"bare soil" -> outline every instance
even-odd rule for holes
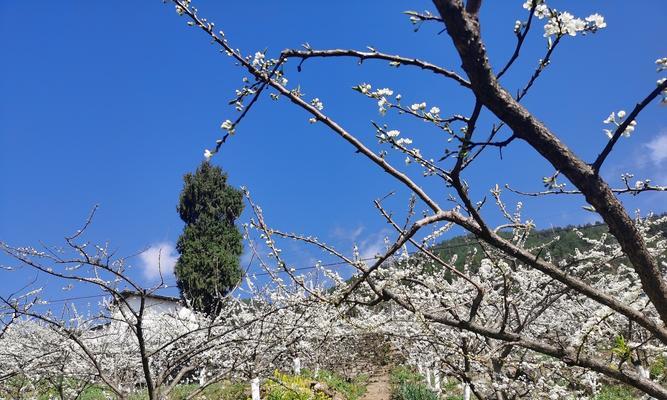
[[[366,389],[366,393],[364,395],[360,400],[390,400],[391,396],[391,391],[389,374],[387,370],[380,370],[371,376],[370,381]]]

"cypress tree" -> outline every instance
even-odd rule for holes
[[[243,209],[243,200],[241,191],[227,184],[227,176],[219,167],[211,165],[208,161],[204,161],[193,174],[188,173],[184,177],[184,185],[177,210],[185,225],[184,230],[177,243],[177,249],[180,255],[175,267],[178,288],[183,298],[188,300],[193,308],[210,316],[216,316],[220,311],[222,297],[235,287],[242,277],[242,273],[239,260],[243,250],[242,236],[235,224]]]

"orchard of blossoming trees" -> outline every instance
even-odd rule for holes
[[[223,136],[203,156],[211,161],[232,136],[263,94],[274,101],[288,100],[314,124],[322,124],[412,194],[403,210],[388,210],[386,197],[374,201],[379,215],[394,231],[382,252],[369,262],[355,248],[350,255],[314,237],[273,228],[246,189],[245,197],[255,215],[244,227],[246,241],[271,282],[265,285],[250,275],[224,302],[220,316],[212,318],[182,308],[173,313],[153,314],[144,304],[162,284],[145,289],[128,277],[125,259],[113,256],[106,246],[93,247],[84,241],[85,228],[66,240],[66,250],[1,247],[21,264],[63,280],[95,286],[108,295],[99,312],[83,313],[69,306],[64,313],[51,312],[37,289],[2,297],[3,326],[0,349],[0,384],[6,396],[25,397],[47,384],[62,398],[76,398],[89,385],[101,386],[111,396],[124,399],[141,389],[151,400],[164,398],[183,382],[197,382],[200,388],[189,396],[193,398],[209,386],[222,381],[266,379],[274,369],[298,366],[334,368],[352,357],[355,341],[369,334],[385,338],[404,360],[425,376],[437,392],[444,381],[458,381],[464,399],[593,399],[604,385],[623,384],[648,398],[667,399],[667,281],[667,238],[655,227],[666,222],[665,217],[630,216],[617,197],[667,190],[646,180],[635,182],[625,173],[620,187],[611,187],[599,172],[623,136],[631,136],[641,111],[667,100],[667,81],[659,74],[644,98],[627,100],[636,104],[630,111],[614,111],[604,122],[609,140],[593,161],[582,160],[559,139],[557,133],[538,120],[521,102],[549,66],[561,44],[608,28],[603,16],[595,13],[581,19],[542,0],[527,0],[514,27],[517,43],[505,64],[490,66],[478,17],[483,1],[434,0],[435,12],[406,12],[413,24],[440,24],[449,39],[459,56],[464,74],[406,55],[391,55],[376,49],[287,49],[272,57],[264,51],[242,51],[199,12],[190,0],[173,0],[177,13],[214,42],[247,75],[232,101],[239,115],[222,122]],[[470,105],[463,101],[449,109],[426,105],[415,92],[407,105],[401,101],[409,96],[361,82],[353,89],[377,104],[381,116],[392,113],[426,122],[443,141],[438,148],[414,148],[412,139],[394,127],[373,122],[377,143],[366,143],[327,113],[321,96],[304,97],[294,77],[286,77],[285,65],[292,59],[300,63],[321,58],[376,60],[394,67],[417,68],[451,81],[470,94]],[[608,227],[608,234],[593,238],[576,231],[586,248],[574,249],[566,258],[554,258],[549,251],[553,241],[530,247],[526,244],[536,226],[522,214],[522,204],[510,205],[503,200],[504,191],[539,199],[551,196],[580,196]],[[520,144],[527,145],[553,167],[554,175],[544,178],[545,191],[525,193],[503,185],[503,177],[488,191],[490,200],[474,198],[466,173],[484,153]],[[280,251],[284,240],[314,247],[358,271],[350,280],[320,262],[305,276]],[[517,64],[528,35],[544,36],[547,47],[536,68],[514,95],[503,84],[503,76]],[[462,228],[476,245],[463,259],[442,259],[436,248],[442,236],[455,228]],[[417,183],[416,174],[438,181],[448,190],[448,208],[439,196]],[[131,307],[123,293],[124,288],[139,294],[139,307]],[[498,120],[489,128],[479,123],[481,112],[488,112]],[[656,60],[658,74],[667,69],[667,57]],[[490,214],[499,215],[505,222],[491,225]],[[557,178],[562,176],[575,187],[568,190]]]

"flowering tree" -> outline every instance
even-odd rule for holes
[[[205,157],[215,156],[265,91],[275,100],[284,98],[305,112],[312,123],[322,123],[372,163],[391,176],[412,194],[404,222],[398,222],[393,212],[385,209],[382,200],[375,201],[378,212],[397,231],[384,252],[367,264],[356,253],[349,257],[313,238],[273,230],[258,217],[254,224],[267,239],[271,255],[289,272],[272,237],[296,239],[317,246],[358,269],[359,275],[345,289],[323,300],[335,303],[371,306],[388,301],[440,328],[471,332],[485,345],[480,348],[508,355],[493,358],[495,382],[509,359],[517,360],[516,352],[529,354],[539,360],[555,358],[558,368],[567,365],[569,371],[590,371],[633,386],[657,398],[667,398],[667,389],[629,361],[650,353],[645,347],[663,348],[667,342],[667,287],[664,264],[660,263],[662,247],[652,247],[651,238],[638,221],[629,216],[617,196],[667,190],[643,180],[632,185],[625,174],[623,187],[613,188],[600,176],[600,170],[622,136],[632,134],[639,114],[656,99],[667,99],[667,81],[661,79],[631,111],[613,112],[606,121],[609,140],[592,162],[582,160],[558,138],[558,134],[536,118],[521,102],[546,69],[560,44],[572,37],[595,33],[607,25],[599,13],[583,18],[552,8],[543,0],[528,0],[523,6],[527,14],[513,27],[518,41],[508,61],[493,69],[487,56],[478,16],[482,1],[433,0],[437,13],[407,12],[414,24],[434,23],[443,25],[459,56],[465,77],[449,69],[405,55],[391,55],[372,48],[366,51],[350,49],[286,49],[273,58],[262,52],[246,55],[210,22],[201,16],[190,0],[173,0],[177,13],[188,18],[188,24],[201,30],[251,76],[236,93],[235,107],[241,114],[222,123],[223,135]],[[418,148],[399,129],[374,123],[379,148],[364,142],[325,111],[321,97],[305,98],[292,77],[286,78],[285,65],[291,58],[301,63],[316,58],[348,58],[388,62],[391,66],[416,67],[458,84],[473,96],[469,110],[430,108],[420,100],[409,106],[401,102],[403,97],[389,88],[376,89],[364,82],[354,88],[377,104],[380,114],[396,113],[432,124],[435,133],[446,136],[438,150]],[[535,196],[580,195],[608,226],[611,238],[594,246],[605,254],[576,254],[569,262],[550,258],[548,245],[527,249],[523,240],[533,229],[532,222],[512,213],[501,199],[500,185],[490,189],[497,206],[496,210],[507,222],[492,227],[482,213],[493,211],[483,199],[474,199],[464,173],[489,149],[502,149],[522,141],[554,167],[554,175],[543,179],[547,191],[523,194]],[[479,274],[475,269],[460,271],[433,252],[434,240],[456,225],[476,237],[488,254]],[[524,86],[512,95],[501,79],[516,64],[527,36],[539,20],[544,21],[542,34],[547,40],[546,52]],[[456,277],[454,283],[413,278],[407,264],[398,257],[407,247]],[[447,208],[413,178],[409,165],[421,166],[420,173],[444,183],[454,207]],[[581,318],[593,316],[586,326],[610,326],[606,337],[594,340],[579,328],[560,327],[562,321],[583,322]],[[609,337],[616,337],[623,361],[613,366],[593,353],[609,345]],[[479,124],[479,116],[486,109],[499,120],[487,131]],[[526,297],[527,310],[514,309],[515,291]],[[576,189],[567,191],[556,179],[563,175]],[[640,338],[639,347],[627,347],[628,337]],[[667,67],[667,58],[657,60],[659,73]],[[449,340],[474,352],[468,341]],[[400,280],[399,288],[384,284],[386,279]],[[409,166],[399,168],[394,151]],[[545,324],[541,332],[533,332],[538,320]],[[500,387],[497,394],[502,397],[510,388]],[[524,277],[512,281],[508,274]],[[298,276],[291,276],[299,284],[304,284]],[[452,293],[466,298],[450,299]],[[437,160],[444,146],[446,155]],[[570,381],[578,375],[568,372]],[[386,267],[389,261],[399,267]]]
[[[633,371],[647,379],[662,382],[664,372],[659,369],[649,374],[649,368],[662,362],[664,349],[662,343],[616,313],[535,270],[504,256],[496,250],[485,247],[483,260],[474,280],[486,293],[476,312],[476,322],[488,329],[486,333],[466,332],[441,327],[438,322],[448,319],[452,322],[468,314],[475,295],[473,288],[461,279],[446,281],[444,270],[433,273],[432,261],[425,259],[393,271],[389,270],[376,284],[410,304],[414,312],[404,307],[384,317],[383,329],[400,344],[395,348],[405,349],[407,358],[415,365],[428,365],[448,376],[456,377],[479,398],[588,398],[599,390],[604,377],[578,364],[583,360],[600,360],[610,366],[608,373]],[[647,303],[639,282],[625,263],[619,245],[605,237],[598,239],[583,238],[593,245],[589,251],[575,253],[571,261],[559,263],[569,273],[585,276],[597,286],[640,309],[647,309]],[[666,241],[661,233],[645,235],[651,252],[664,260]],[[526,351],[527,343],[554,349],[573,349],[574,353],[560,357],[545,357],[536,351]],[[658,221],[639,222],[641,232],[647,233]],[[514,337],[512,341],[488,333],[501,332]],[[466,262],[464,271],[469,272],[473,264]],[[414,283],[414,287],[406,290],[406,281]]]
[[[327,293],[323,282],[282,280],[273,265],[261,263],[273,280],[262,286],[248,275],[244,288],[237,287],[233,295],[215,298],[222,306],[215,318],[182,305],[169,310],[155,310],[151,301],[164,282],[146,289],[132,279],[127,258],[113,256],[106,246],[95,246],[85,241],[84,234],[92,219],[92,214],[85,227],[65,239],[66,247],[46,247],[42,250],[29,247],[16,247],[0,242],[0,249],[17,261],[17,266],[7,267],[10,271],[33,270],[47,275],[69,291],[75,286],[89,286],[101,291],[102,299],[97,308],[81,312],[72,303],[59,310],[43,296],[42,289],[29,287],[23,292],[0,297],[5,325],[0,340],[0,397],[37,398],[47,392],[61,399],[76,399],[89,387],[95,385],[116,398],[125,399],[143,391],[150,400],[164,399],[180,384],[196,381],[200,386],[187,396],[193,399],[210,386],[231,379],[247,380],[270,377],[277,368],[290,370],[295,358],[316,369],[325,356],[337,359],[347,347],[337,346],[335,339],[352,329],[332,304],[309,297],[308,293]],[[132,291],[132,302],[128,294],[128,288]],[[333,343],[323,344],[333,338]]]
[[[93,246],[82,240],[83,229],[65,240],[67,251],[56,248],[38,249],[0,245],[22,265],[71,284],[96,286],[107,296],[100,309],[85,314],[69,306],[61,313],[48,306],[38,290],[0,297],[2,320],[0,364],[0,391],[26,397],[45,383],[62,398],[75,398],[90,384],[100,385],[120,399],[144,389],[151,400],[164,398],[181,382],[197,379],[201,387],[191,398],[221,379],[266,377],[274,367],[287,368],[295,357],[314,368],[328,360],[342,360],[349,352],[350,335],[380,334],[390,339],[406,359],[421,367],[430,378],[432,370],[462,382],[464,396],[511,398],[581,398],[593,396],[602,380],[625,383],[655,398],[667,399],[664,371],[649,369],[663,361],[667,335],[667,287],[665,283],[665,239],[652,228],[661,221],[627,215],[617,196],[667,190],[624,174],[623,187],[611,188],[599,172],[621,138],[634,132],[638,115],[656,99],[667,100],[667,82],[662,78],[631,111],[615,111],[604,122],[609,140],[592,162],[582,161],[521,103],[551,62],[562,42],[606,28],[604,18],[597,13],[581,19],[538,0],[524,3],[525,15],[514,27],[517,40],[513,53],[498,69],[489,64],[478,17],[482,1],[434,0],[437,13],[407,12],[413,24],[443,24],[459,56],[465,75],[407,55],[391,55],[375,49],[288,49],[273,58],[265,52],[242,53],[186,0],[172,0],[178,13],[188,19],[188,24],[205,32],[233,61],[249,73],[233,102],[240,115],[222,122],[223,136],[203,155],[214,158],[264,92],[274,100],[286,99],[305,112],[311,123],[324,125],[412,194],[404,213],[388,210],[384,198],[374,202],[380,217],[396,231],[373,260],[363,260],[356,248],[349,255],[313,237],[273,229],[246,191],[254,216],[244,229],[251,249],[271,282],[264,286],[251,276],[233,295],[220,299],[222,314],[214,318],[184,310],[154,316],[145,305],[162,284],[144,289],[128,275],[126,259],[115,257],[106,246]],[[457,84],[471,95],[472,103],[445,110],[417,99],[403,104],[403,96],[390,88],[375,88],[363,81],[353,89],[378,105],[378,112],[423,121],[444,139],[437,149],[416,147],[410,137],[393,125],[374,123],[377,143],[366,143],[324,111],[323,96],[305,98],[298,85],[287,79],[285,65],[291,58],[301,63],[318,58],[346,58],[383,61],[391,66],[415,67]],[[493,202],[474,198],[466,173],[489,149],[503,149],[523,141],[554,167],[554,174],[544,179],[544,192],[514,192],[530,196],[581,196],[605,222],[611,234],[598,238],[581,237],[588,245],[563,259],[552,256],[549,242],[533,247],[526,245],[535,225],[503,201],[502,177],[489,192]],[[295,240],[318,248],[357,270],[353,280],[346,280],[335,270],[318,263],[310,277],[299,274],[280,251],[281,240]],[[502,83],[504,75],[517,63],[526,38],[541,19],[548,49],[523,87],[513,96]],[[457,259],[445,259],[436,252],[438,239],[457,226],[471,234],[477,245],[457,269]],[[418,174],[445,184],[451,208],[417,182]],[[479,115],[487,110],[499,120],[490,128],[481,125]],[[140,296],[139,308],[131,306],[122,292],[129,288]],[[485,217],[494,212],[504,223],[492,226]],[[566,189],[557,179],[563,175],[576,189]],[[657,60],[659,72],[667,69],[667,58]],[[247,290],[243,302],[234,294]]]

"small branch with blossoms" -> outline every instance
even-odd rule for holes
[[[621,110],[616,114],[612,113],[604,122],[608,124],[613,123],[618,126],[613,133],[609,130],[605,130],[610,137],[609,141],[593,163],[591,165],[595,173],[599,173],[600,169],[622,135],[628,136],[634,131],[636,123],[636,119],[645,107],[658,97],[662,95],[667,89],[667,81],[663,80],[659,81],[657,87],[650,92],[644,99],[637,104],[627,117],[625,111]],[[620,118],[621,122],[617,122],[616,117]]]
[[[663,192],[667,191],[667,186],[652,185],[650,180],[636,181],[632,186],[628,181],[632,175],[630,174],[624,174],[623,179],[626,187],[622,188],[611,188],[612,192],[616,194],[629,194],[635,196],[645,192]],[[504,187],[516,194],[527,196],[535,197],[549,195],[580,195],[583,193],[578,190],[567,190],[561,187],[553,190],[548,190],[536,192],[526,192],[511,188],[508,184]]]

